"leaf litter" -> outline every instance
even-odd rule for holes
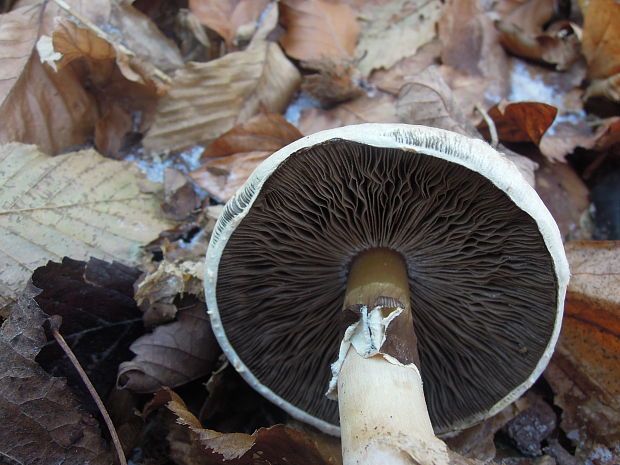
[[[363,122],[401,122],[447,128],[476,137],[498,135],[498,148],[516,163],[547,204],[566,240],[620,239],[619,190],[612,181],[619,171],[618,79],[618,5],[612,0],[567,2],[535,1],[300,0],[254,1],[191,0],[186,10],[165,2],[51,1],[44,4],[23,0],[0,17],[0,114],[4,125],[0,129],[2,180],[0,226],[10,237],[3,248],[0,299],[5,321],[0,338],[11,347],[2,354],[11,361],[0,378],[4,384],[17,373],[29,373],[26,389],[35,399],[39,383],[52,383],[46,421],[71,425],[51,435],[47,422],[36,440],[23,429],[0,427],[1,453],[13,453],[22,463],[110,459],[108,440],[100,435],[90,402],[69,392],[80,392],[76,375],[43,337],[41,309],[64,317],[61,328],[112,413],[127,455],[137,463],[285,463],[340,463],[337,440],[309,430],[254,393],[221,359],[206,315],[202,292],[202,260],[222,205],[267,155],[300,137],[324,129]],[[618,346],[618,242],[566,242],[572,273],[561,340],[543,379],[503,412],[449,440],[455,463],[610,465],[619,463]],[[1,390],[2,405],[22,421],[25,406],[12,401],[14,381]],[[30,277],[44,289],[37,299],[23,291]],[[35,442],[19,451],[11,439],[15,433]],[[71,415],[53,408],[58,391]],[[102,205],[113,205],[115,209],[101,213]],[[134,165],[148,171],[149,181]],[[15,359],[15,346],[25,356]],[[111,336],[111,327],[125,333]],[[52,376],[65,376],[67,385]]]

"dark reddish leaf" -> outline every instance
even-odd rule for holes
[[[111,264],[95,258],[85,262],[64,258],[62,264],[51,262],[33,272],[32,282],[43,291],[34,298],[43,311],[49,315],[58,315],[62,317],[61,333],[79,360],[100,395],[104,398],[114,385],[114,374],[120,362],[130,357],[129,346],[143,331],[141,314],[133,299],[133,284],[140,274],[139,270],[116,262]],[[74,368],[55,343],[49,343],[43,349],[36,360],[53,375],[67,377],[71,386],[81,391],[83,385]],[[82,395],[84,405],[90,405],[90,396],[85,391]]]

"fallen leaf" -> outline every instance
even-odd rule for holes
[[[553,106],[547,104],[536,102],[508,102],[504,100],[497,104],[488,111],[488,115],[493,121],[496,127],[499,140],[506,142],[530,142],[538,145],[543,135],[552,124],[556,116],[558,110]],[[485,121],[477,129],[489,140],[489,129]]]
[[[94,98],[82,88],[81,75],[74,70],[67,68],[58,73],[42,64],[35,49],[35,44],[39,32],[36,27],[41,13],[40,7],[26,6],[0,16],[0,118],[2,125],[0,129],[0,144],[15,141],[38,144],[46,152],[54,154],[70,146],[78,146],[84,144],[91,133],[97,118],[97,110]]]
[[[477,133],[475,129],[470,123],[453,97],[451,90],[441,75],[438,66],[434,65],[427,68],[416,75],[409,78],[408,83],[404,85],[400,92],[396,105],[398,115],[401,121],[405,123],[423,125],[445,129],[471,136],[476,137]]]
[[[204,303],[200,301],[194,296],[188,295],[176,303],[178,310],[175,321],[155,328],[152,333],[140,337],[129,348],[136,356],[130,361],[124,362],[119,366],[117,386],[122,389],[129,389],[136,392],[155,392],[163,386],[177,387],[209,374],[214,368],[221,352],[213,334]]]
[[[302,137],[298,129],[286,121],[281,115],[273,113],[260,113],[232,129],[215,140],[205,151],[202,156],[202,160],[213,157],[222,157],[205,163],[189,174],[193,180],[201,187],[221,201],[227,201],[243,184],[258,165],[271,154],[282,147]]]
[[[416,54],[402,59],[388,69],[380,69],[373,72],[369,81],[382,91],[390,94],[394,96],[398,96],[399,91],[412,75],[415,75],[431,65],[439,61],[442,44],[437,38],[419,48]]]
[[[141,314],[133,298],[133,284],[140,274],[140,270],[117,263],[109,263],[94,258],[86,262],[64,257],[62,263],[50,262],[34,271],[31,282],[42,291],[34,299],[42,310],[48,315],[57,315],[63,317],[60,332],[77,357],[100,396],[105,399],[114,386],[114,379],[108,374],[116,372],[118,365],[130,355],[129,346],[143,331]],[[52,375],[66,378],[74,391],[79,393],[82,405],[94,414],[98,414],[98,410],[75,369],[58,344],[47,344],[39,354],[36,360]]]
[[[270,2],[269,0],[189,0],[189,8],[203,24],[215,31],[225,40],[228,47],[238,46],[240,42],[248,41],[252,36],[256,29],[260,16],[264,11]]]
[[[620,4],[613,0],[593,0],[585,1],[578,1],[584,17],[582,51],[588,63],[588,78],[592,80],[591,84],[586,90],[585,98],[601,96],[620,103],[620,20]]]
[[[162,205],[162,210],[166,218],[178,221],[185,220],[200,207],[201,201],[190,178],[186,174],[171,168],[164,169],[164,201]]]
[[[102,154],[109,157],[113,157],[123,148],[124,138],[132,128],[133,121],[130,113],[118,104],[112,103],[104,115],[98,120],[95,126],[95,148]]]
[[[495,28],[492,19],[482,8],[481,3],[477,0],[449,0],[444,7],[442,16],[438,24],[438,35],[443,45],[441,57],[442,63],[466,74],[483,77],[488,80],[489,87],[487,92],[498,100],[508,95],[510,83],[507,56],[498,41],[499,33]]]
[[[325,465],[329,463],[322,456],[312,440],[299,431],[283,425],[277,425],[267,428],[261,428],[251,435],[239,433],[223,433],[203,428],[197,418],[189,412],[183,400],[173,391],[158,392],[157,404],[164,405],[172,413],[176,420],[171,422],[168,436],[171,458],[180,465],[208,464],[253,465],[258,461],[275,465]]]
[[[302,134],[307,135],[323,130],[351,124],[358,124],[368,122],[399,122],[399,118],[396,111],[395,100],[392,96],[385,94],[379,93],[371,97],[367,95],[363,95],[355,100],[341,104],[334,108],[329,110],[324,110],[316,108],[310,108],[303,111],[298,126]]]
[[[140,258],[139,247],[157,237],[159,232],[172,226],[170,222],[161,219],[160,201],[161,187],[148,181],[135,165],[104,158],[91,149],[55,157],[50,157],[38,151],[34,146],[13,143],[0,147],[0,185],[4,186],[0,194],[0,229],[4,238],[0,252],[0,261],[3,271],[0,277],[0,308],[13,300],[33,271],[50,260],[60,260],[67,255],[79,260],[94,257],[109,261],[115,260],[128,265],[138,264]]]
[[[531,154],[532,159],[538,163],[539,167],[536,173],[536,190],[558,225],[562,236],[566,240],[582,240],[590,237],[591,232],[582,219],[587,215],[590,205],[589,192],[587,187],[571,165],[564,163],[554,163],[539,155]]]
[[[222,135],[206,148],[202,155],[201,160],[213,157],[220,157],[245,152],[256,151],[273,152],[303,136],[296,127],[286,121],[284,117],[279,114],[261,112]]]
[[[204,300],[202,261],[190,261],[172,262],[164,259],[153,272],[146,273],[136,284],[135,300],[143,313],[143,319],[146,326],[150,327],[171,321],[175,318],[178,310],[175,301],[178,295],[191,294]]]
[[[20,299],[18,304],[13,304],[11,313],[0,329],[0,415],[5,421],[0,422],[0,450],[5,461],[24,464],[71,463],[110,464],[114,459],[102,437],[96,420],[83,410],[63,379],[50,376],[34,361],[46,339],[42,325],[46,319],[34,300],[37,290],[30,287]]]
[[[554,66],[558,70],[566,70],[579,58],[580,42],[580,32],[575,24],[568,21],[557,22],[552,25],[544,32],[534,34],[523,31],[517,26],[511,23],[499,21],[495,24],[501,34],[500,43],[512,54]]]
[[[218,59],[205,63],[188,63],[176,73],[169,94],[160,100],[154,123],[144,140],[145,147],[151,150],[177,149],[200,143],[207,144],[258,112],[261,105],[269,112],[279,113],[283,111],[300,83],[300,74],[284,55],[277,44],[259,40],[244,51],[230,53]]]
[[[365,16],[359,41],[354,53],[359,62],[358,67],[364,76],[368,76],[374,69],[389,69],[401,59],[415,55],[419,47],[435,38],[436,25],[441,15],[441,2],[437,0],[393,0],[376,7]]]
[[[561,427],[576,448],[575,454],[580,463],[615,464],[620,460],[618,445],[620,441],[620,332],[620,247],[618,242],[574,242],[565,246],[572,274],[565,306],[565,315],[561,336],[555,353],[545,375],[555,394],[555,403],[563,410]]]
[[[359,26],[353,11],[348,5],[328,3],[322,0],[281,0],[280,5],[280,20],[286,31],[279,41],[287,55],[300,60],[313,61],[329,58],[349,59],[353,55],[359,31]]]
[[[199,168],[191,172],[190,175],[197,185],[207,191],[218,200],[226,203],[245,182],[259,164],[263,162],[273,152],[265,151],[251,151],[238,153],[210,161],[204,164]]]
[[[301,89],[312,98],[324,106],[328,107],[361,96],[364,92],[362,85],[361,73],[356,69],[351,61],[339,59],[325,59],[317,61],[303,63],[303,69],[313,71],[316,73],[305,75]]]
[[[620,21],[620,5],[614,0],[579,0],[579,4],[584,18],[582,46],[582,51],[588,63],[588,77],[594,79],[607,78],[620,72]]]
[[[581,31],[575,24],[568,21],[557,21],[545,28],[548,23],[552,20],[555,13],[555,2],[551,0],[529,0],[524,2],[501,19],[496,22],[496,26],[500,33],[500,42],[510,53],[547,64],[553,65],[559,70],[568,69],[579,57],[579,51]]]

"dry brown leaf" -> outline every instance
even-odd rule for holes
[[[315,61],[327,58],[336,58],[347,59],[352,57],[358,37],[359,29],[353,10],[348,5],[328,3],[322,0],[281,0],[280,5],[281,22],[286,29],[285,34],[280,38],[280,42],[287,55],[300,60]]]
[[[556,116],[558,110],[553,106],[547,104],[536,102],[508,102],[504,100],[497,104],[488,111],[488,115],[492,118],[497,130],[499,140],[506,142],[530,142],[538,145],[543,135],[552,124]],[[485,121],[477,127],[488,140],[489,137],[489,129]]]
[[[178,221],[187,220],[192,214],[198,210],[201,204],[200,198],[196,192],[193,183],[187,174],[172,168],[166,168],[164,171],[164,201],[162,204],[162,210],[166,218]]]
[[[228,47],[238,46],[240,42],[248,41],[256,30],[260,15],[264,12],[271,0],[189,0],[189,8],[203,24],[215,31],[225,40]]]
[[[355,50],[355,55],[359,62],[358,67],[364,76],[368,76],[374,69],[389,69],[401,59],[415,55],[419,47],[434,39],[437,22],[441,15],[441,2],[437,0],[393,0],[387,3],[379,5],[365,16],[359,42]]]
[[[177,305],[178,310],[175,321],[155,328],[152,333],[140,337],[129,348],[136,356],[131,360],[120,364],[117,380],[117,387],[143,393],[154,392],[164,386],[176,387],[187,383],[208,374],[214,369],[221,351],[213,333],[204,303],[191,295],[180,300]]]
[[[589,208],[590,203],[588,188],[570,165],[565,163],[554,163],[540,156],[534,156],[534,160],[539,163],[539,168],[536,173],[536,190],[556,221],[564,240],[577,240],[589,238],[591,232],[583,223],[583,219]]]
[[[350,102],[341,104],[334,108],[329,110],[325,110],[314,108],[307,109],[302,112],[300,121],[298,126],[303,135],[308,135],[323,130],[351,124],[356,124],[368,122],[382,122],[387,123],[400,121],[396,111],[395,100],[392,96],[385,94],[379,94],[372,97],[364,95]]]
[[[135,299],[138,305],[143,312],[143,319],[146,326],[150,327],[170,321],[175,318],[178,310],[174,302],[178,295],[190,294],[204,299],[202,262],[189,260],[176,262],[165,260],[154,271],[144,275],[136,284]]]
[[[441,57],[443,64],[470,75],[481,76],[487,79],[489,85],[488,92],[498,99],[505,97],[508,93],[510,88],[509,69],[506,53],[498,42],[498,33],[494,26],[491,18],[483,10],[478,0],[448,0],[444,8],[442,17],[438,24],[438,33],[443,46]]]
[[[441,43],[437,38],[420,47],[415,55],[403,59],[398,62],[387,70],[382,69],[374,71],[370,78],[370,82],[375,85],[382,91],[397,96],[400,90],[410,77],[420,72],[429,66],[438,62],[441,51]]]
[[[477,133],[475,129],[470,123],[453,97],[451,89],[444,80],[438,66],[432,65],[416,75],[411,77],[401,90],[396,104],[397,112],[402,122],[412,124],[418,124],[445,129],[476,137]]]
[[[620,73],[620,4],[614,0],[579,0],[584,18],[582,51],[588,63],[588,77],[592,79],[602,79]]]
[[[112,157],[123,147],[123,139],[128,132],[132,127],[132,121],[131,114],[121,106],[113,102],[106,112],[97,122],[95,128],[95,146],[97,150],[105,156]]]
[[[207,191],[220,201],[225,202],[229,200],[234,194],[245,182],[259,164],[267,158],[273,152],[269,151],[251,151],[238,153],[210,161],[190,173],[190,175],[196,184]]]
[[[202,154],[201,160],[208,158],[226,156],[243,152],[257,151],[274,152],[284,146],[302,137],[298,129],[287,121],[281,114],[261,112],[227,132],[214,141]]]
[[[286,121],[281,115],[273,113],[260,113],[224,134],[217,139],[206,149],[201,158],[203,160],[213,157],[222,157],[205,163],[200,167],[192,172],[191,176],[198,185],[220,200],[227,201],[246,180],[256,167],[267,157],[280,148],[302,137],[298,129]]]
[[[81,76],[71,69],[67,69],[55,74],[52,69],[41,64],[35,47],[38,31],[36,26],[41,12],[39,7],[30,7],[26,6],[0,16],[0,119],[2,123],[0,130],[0,144],[15,141],[35,143],[41,146],[44,151],[55,154],[69,146],[78,146],[84,144],[96,123],[97,111],[94,98],[85,91],[81,82]]]
[[[277,44],[263,41],[258,41],[243,51],[230,53],[221,58],[205,63],[187,63],[175,76],[169,94],[161,99],[154,123],[144,141],[145,147],[152,150],[176,149],[200,143],[208,143],[258,112],[262,105],[269,112],[282,113],[301,81],[300,74],[284,55]]]
[[[5,463],[37,464],[60,463],[86,463],[106,465],[114,460],[101,436],[96,420],[82,410],[73,393],[62,379],[50,376],[35,362],[35,358],[47,341],[42,326],[46,319],[33,298],[37,292],[36,288],[30,287],[20,299],[19,304],[14,304],[11,313],[0,329],[0,414],[4,420],[0,424],[0,450]]]
[[[50,260],[60,261],[66,255],[80,260],[92,257],[132,265],[139,263],[139,247],[156,238],[159,232],[173,225],[162,219],[160,207],[161,186],[148,181],[134,164],[106,159],[92,150],[82,151],[51,158],[38,151],[34,146],[13,143],[0,147],[0,185],[4,186],[0,194],[0,228],[4,239],[0,247],[0,261],[3,272],[0,278],[0,308],[13,300],[33,271]]]
[[[563,409],[561,426],[576,448],[575,454],[581,463],[595,463],[603,465],[612,465],[620,461],[620,379],[620,267],[620,244],[616,242],[578,242],[565,244],[572,275],[569,286],[562,332],[555,354],[545,376],[555,392],[557,405]]]
[[[323,60],[303,63],[304,69],[316,72],[312,74],[305,75],[302,85],[302,90],[311,97],[325,107],[328,107],[361,96],[364,92],[361,86],[361,74],[351,61],[339,59],[325,59]]]
[[[557,22],[553,24],[543,32],[534,33],[522,30],[519,26],[508,21],[497,21],[496,26],[500,33],[500,43],[512,54],[546,64],[553,65],[558,70],[566,70],[580,57],[580,31],[576,25],[568,21]]]
[[[181,398],[170,390],[159,392],[149,408],[155,408],[159,405],[166,405],[176,421],[171,421],[168,436],[171,458],[180,465],[194,465],[198,464],[211,465],[221,464],[238,465],[253,465],[259,462],[274,465],[328,465],[329,463],[316,447],[315,441],[295,429],[282,425],[276,425],[269,428],[261,428],[251,435],[238,433],[227,434],[203,428],[197,418],[189,411]]]

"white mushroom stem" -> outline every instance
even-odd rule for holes
[[[338,375],[338,392],[343,460],[343,465],[402,465],[407,464],[440,465],[449,463],[447,446],[434,435],[425,401],[420,373],[415,363],[401,363],[394,356],[383,353],[368,356],[369,351],[361,351],[352,344],[346,353]],[[349,274],[345,307],[357,305],[371,306],[379,298],[385,301],[392,299],[403,304],[404,310],[393,322],[413,328],[409,303],[409,291],[406,271],[402,257],[394,252],[384,249],[374,249],[364,253],[356,259]],[[409,356],[417,360],[417,347],[408,347]],[[414,332],[411,345],[416,345]],[[402,348],[402,337],[397,343]]]

